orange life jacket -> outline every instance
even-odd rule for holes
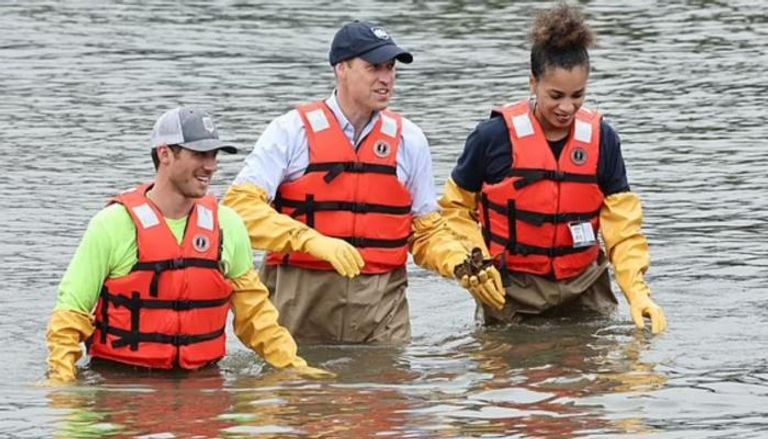
[[[162,214],[145,195],[150,186],[143,185],[132,191],[117,196],[111,201],[124,205],[136,227],[138,261],[126,276],[105,280],[95,312],[96,330],[90,341],[89,353],[94,357],[150,368],[168,369],[178,366],[184,369],[196,369],[218,360],[225,355],[225,325],[233,288],[220,271],[222,237],[218,222],[217,201],[213,196],[207,196],[197,201],[189,217],[183,241],[180,245],[164,221]]]
[[[297,107],[306,131],[309,151],[309,164],[304,175],[294,181],[280,184],[273,204],[276,209],[308,225],[324,235],[344,239],[359,250],[365,262],[362,272],[366,274],[380,274],[402,267],[406,264],[408,251],[407,241],[410,235],[412,223],[411,209],[412,201],[409,191],[397,178],[397,158],[402,129],[400,116],[390,111],[383,111],[371,132],[356,151],[346,136],[333,113],[323,101]],[[290,254],[270,253],[266,262],[271,265],[285,264],[316,270],[334,270],[330,264],[305,253],[299,252]]]
[[[590,222],[595,238],[599,229],[599,215],[604,196],[597,183],[597,174],[599,155],[601,115],[582,108],[577,113],[566,143],[558,161],[554,156],[540,125],[530,109],[528,100],[494,110],[503,117],[508,128],[513,151],[512,166],[507,177],[499,183],[484,185],[481,192],[480,215],[484,236],[492,256],[504,254],[507,268],[512,271],[553,277],[558,280],[571,278],[582,273],[598,257],[599,247],[596,240],[590,245],[575,246],[569,225]]]

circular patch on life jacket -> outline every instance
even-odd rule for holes
[[[572,162],[576,165],[584,165],[587,161],[588,155],[585,149],[577,147],[572,150],[571,154],[571,158]]]
[[[374,151],[375,155],[381,158],[387,158],[391,153],[391,146],[386,141],[380,140],[374,146]]]
[[[196,235],[193,239],[193,247],[197,252],[204,253],[208,251],[210,247],[210,241],[208,237],[204,235]]]

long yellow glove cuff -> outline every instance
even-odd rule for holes
[[[651,317],[653,333],[662,332],[666,327],[666,320],[662,310],[650,298],[651,292],[644,279],[644,274],[648,269],[650,261],[647,241],[641,230],[643,214],[640,200],[635,193],[625,192],[612,195],[606,198],[600,213],[601,230],[606,246],[606,250],[609,258],[614,267],[617,282],[627,298],[635,324],[640,328],[644,327],[643,316]]]
[[[83,356],[81,344],[91,336],[94,330],[94,324],[91,316],[76,311],[64,310],[57,310],[52,313],[49,323],[46,336],[48,349],[48,379],[54,383],[64,383],[74,381],[77,375],[75,363]]]
[[[413,223],[413,237],[411,243],[411,251],[415,262],[419,265],[437,272],[446,277],[454,278],[456,274],[455,269],[467,259],[469,253],[450,230],[445,220],[438,212],[419,218],[415,219]],[[490,267],[475,275],[463,275],[458,279],[460,284],[465,288],[478,300],[495,309],[500,309],[504,303],[504,293],[500,275],[495,268]]]
[[[442,215],[445,219],[450,229],[468,252],[475,248],[480,248],[486,258],[489,257],[489,253],[484,242],[479,222],[477,216],[477,194],[466,190],[457,185],[453,179],[449,178],[445,185],[444,193],[439,201],[439,205],[442,211]]]
[[[247,228],[253,249],[288,253],[302,250],[305,243],[312,235],[317,233],[304,224],[276,211],[269,205],[267,193],[261,188],[251,184],[232,185],[224,196],[223,204],[235,210],[243,220]]]
[[[436,212],[414,219],[412,227],[413,233],[410,244],[410,249],[416,264],[423,267],[437,272],[445,277],[454,278],[454,268],[466,259],[468,252],[452,233],[440,213]]]
[[[234,332],[242,342],[264,358],[268,363],[277,368],[294,367],[303,367],[308,365],[297,353],[297,346],[291,334],[283,327],[278,324],[278,311],[268,299],[268,292],[266,288],[260,281],[254,270],[250,270],[245,274],[233,280],[234,292],[232,302],[232,308],[234,316]]]

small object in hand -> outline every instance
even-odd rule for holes
[[[463,263],[460,264],[455,267],[454,272],[456,278],[460,279],[464,276],[476,276],[488,267],[493,265],[493,259],[484,259],[482,251],[479,247],[474,247]]]

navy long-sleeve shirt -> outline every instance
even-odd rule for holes
[[[502,181],[507,175],[512,163],[512,148],[508,130],[503,117],[493,117],[479,123],[467,138],[464,149],[451,175],[456,184],[466,191],[479,192],[484,183],[493,184]],[[600,157],[598,163],[598,185],[605,196],[630,191],[624,162],[621,152],[619,135],[604,119],[601,123],[600,144]],[[549,143],[555,156],[558,159],[568,138]]]

